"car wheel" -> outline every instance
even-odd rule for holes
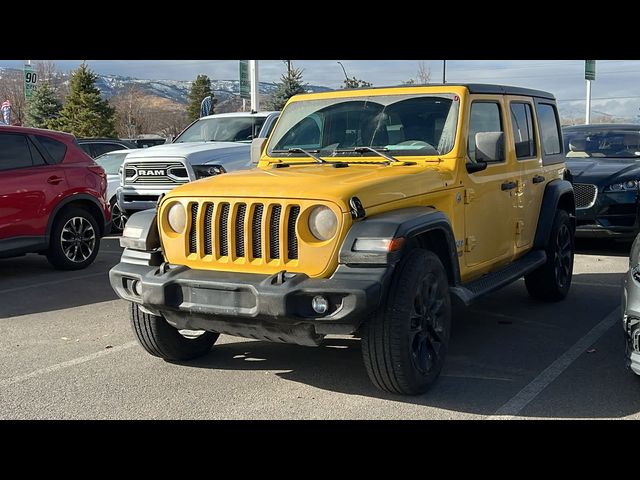
[[[81,208],[67,208],[55,220],[50,236],[50,243],[46,258],[55,268],[65,270],[76,270],[85,268],[94,261],[99,250],[100,240],[100,232],[96,221],[91,213]]]
[[[124,229],[126,222],[128,218],[125,212],[121,211],[119,207],[115,197],[110,201],[111,209],[111,214],[112,222],[111,233],[121,233]]]
[[[571,223],[568,213],[563,210],[557,210],[549,240],[546,250],[547,258],[546,263],[531,273],[525,276],[525,283],[528,293],[534,298],[546,301],[558,301],[563,299],[567,296],[571,283],[574,258],[574,237]]]
[[[438,256],[429,251],[413,249],[397,268],[390,284],[391,288],[386,304],[362,328],[362,354],[367,371],[372,382],[381,389],[393,393],[412,395],[424,393],[438,377],[443,366],[448,348],[451,324],[451,303],[446,272]]]
[[[137,304],[131,302],[130,311],[130,322],[134,333],[141,346],[151,355],[170,361],[194,359],[206,354],[218,339],[219,334],[212,332],[197,332],[185,330],[179,331],[168,323],[163,317],[142,312]]]

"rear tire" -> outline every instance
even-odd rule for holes
[[[440,259],[433,252],[417,249],[408,253],[394,273],[387,302],[362,328],[362,355],[369,377],[378,388],[393,393],[408,395],[417,395],[426,392],[440,374],[447,353],[451,324],[451,303],[446,272]]]
[[[558,301],[563,299],[567,296],[571,284],[574,256],[574,236],[570,219],[568,213],[563,210],[557,210],[546,251],[547,257],[546,263],[531,273],[525,276],[525,283],[528,293],[534,298],[545,301]]]
[[[137,304],[131,302],[130,309],[130,322],[136,338],[142,347],[150,354],[168,361],[190,360],[207,354],[219,337],[219,333],[205,332],[195,338],[183,336],[177,329],[172,326],[161,316],[152,315],[142,312]]]
[[[121,211],[118,205],[115,197],[110,201],[112,217],[112,221],[111,232],[116,234],[121,233],[124,229],[128,217],[125,212]]]
[[[55,220],[50,235],[50,244],[47,253],[47,259],[55,268],[65,270],[77,270],[85,268],[93,262],[98,254],[100,243],[100,233],[97,222],[91,213],[81,208],[72,207],[64,210]]]

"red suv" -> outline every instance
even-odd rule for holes
[[[73,135],[46,130],[31,128],[0,126],[0,258],[16,256],[31,252],[45,254],[54,267],[67,270],[81,269],[91,264],[97,255],[102,234],[109,231],[110,217],[109,204],[105,198],[107,183],[105,172],[78,145]]]

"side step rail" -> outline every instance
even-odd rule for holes
[[[497,290],[533,271],[544,264],[547,258],[545,250],[535,250],[528,253],[513,263],[502,269],[484,275],[477,279],[462,285],[450,288],[451,294],[459,299],[464,305],[468,306],[480,297]]]

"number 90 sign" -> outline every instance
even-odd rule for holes
[[[31,70],[31,65],[24,65],[24,86],[25,98],[31,97],[33,89],[34,89],[37,83],[37,73]]]

